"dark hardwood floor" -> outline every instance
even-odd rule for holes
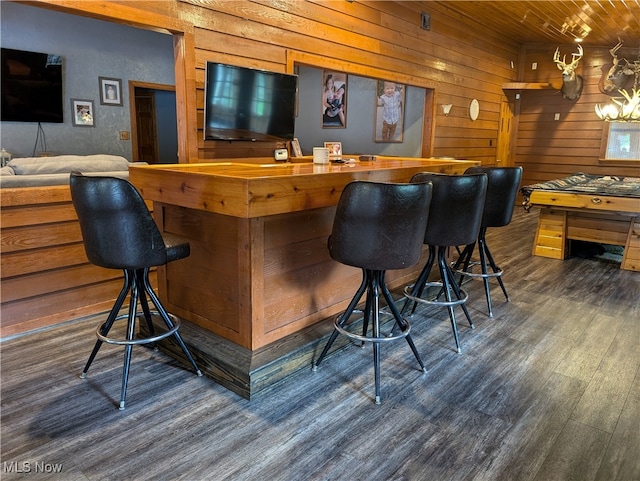
[[[446,310],[423,307],[411,318],[413,336],[429,371],[423,375],[404,340],[382,347],[382,406],[373,404],[373,367],[371,349],[352,346],[330,355],[314,373],[310,366],[251,402],[204,378],[200,378],[162,353],[140,347],[134,348],[126,411],[118,411],[123,349],[105,345],[84,381],[77,378],[93,345],[98,316],[1,342],[1,480],[235,480],[473,480],[538,481],[561,480],[640,480],[640,273],[622,271],[614,263],[576,258],[560,261],[530,256],[538,212],[524,213],[519,207],[510,226],[489,232],[488,242],[505,273],[504,278],[512,300],[506,304],[496,284],[493,288],[495,318],[487,318],[482,283],[475,280],[465,284],[476,329],[471,331],[462,315],[458,318],[463,354],[456,354]]]

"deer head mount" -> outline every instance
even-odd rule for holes
[[[575,71],[579,62],[583,55],[583,48],[578,44],[578,52],[572,54],[572,60],[568,65],[566,62],[566,55],[564,55],[562,60],[560,60],[560,56],[559,47],[556,49],[553,60],[562,72],[562,78],[563,82],[561,92],[563,97],[569,100],[576,100],[580,97],[583,87],[583,77],[575,73]]]
[[[617,51],[622,47],[623,43],[619,40],[618,44],[611,49],[609,51],[613,59],[613,64],[603,79],[602,90],[606,93],[616,93],[627,85],[632,78],[637,79],[640,74],[640,59],[633,62],[628,61],[626,58],[618,58]]]

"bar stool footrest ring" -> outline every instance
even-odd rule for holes
[[[485,274],[483,273],[475,273],[471,271],[467,271],[460,269],[456,269],[454,272],[458,274],[472,278],[486,278],[499,277],[503,275],[503,271],[500,267],[497,272],[489,272]],[[474,262],[469,265],[470,268],[481,264],[478,262]]]
[[[468,293],[463,289],[459,289],[461,295],[460,299],[450,301],[442,300],[431,300],[411,295],[411,290],[413,289],[413,285],[408,285],[403,289],[404,296],[413,301],[428,305],[447,306],[455,306],[463,304],[467,301],[468,297]],[[424,287],[443,287],[441,282],[426,282]]]
[[[131,340],[110,338],[100,333],[101,326],[97,329],[96,334],[97,338],[105,343],[117,345],[138,345],[156,342],[172,335],[177,332],[180,326],[180,320],[175,315],[168,313],[168,315],[173,323],[174,327],[160,334],[150,337],[140,338]],[[117,316],[115,321],[128,318],[128,314]],[[151,311],[152,316],[153,315],[159,316],[159,312],[155,311]],[[136,318],[141,316],[144,314],[140,313],[136,313]]]
[[[405,337],[410,334],[411,326],[405,318],[406,328],[397,334],[393,334],[388,336],[381,337],[365,336],[353,333],[347,330],[339,324],[342,315],[337,315],[334,322],[335,329],[342,334],[352,339],[357,340],[363,342],[388,342],[397,340]]]

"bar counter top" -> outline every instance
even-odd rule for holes
[[[427,159],[392,157],[377,157],[375,161],[320,164],[313,164],[310,157],[277,164],[270,158],[244,159],[233,159],[208,163],[170,164],[160,164],[130,167],[130,179],[146,199],[154,201],[243,218],[252,218],[335,205],[345,185],[353,180],[366,180],[384,182],[407,182],[414,173],[425,171],[445,173],[461,173],[469,167],[479,163],[474,161],[446,159]]]

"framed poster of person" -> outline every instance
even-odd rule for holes
[[[400,143],[403,142],[403,131],[405,99],[405,86],[392,81],[386,81],[381,80],[377,81],[376,98],[375,121],[375,128],[374,141],[387,143],[396,142]]]
[[[346,106],[347,92],[347,74],[341,72],[323,71],[322,103],[323,107],[322,120],[322,128],[346,128],[347,112]]]

